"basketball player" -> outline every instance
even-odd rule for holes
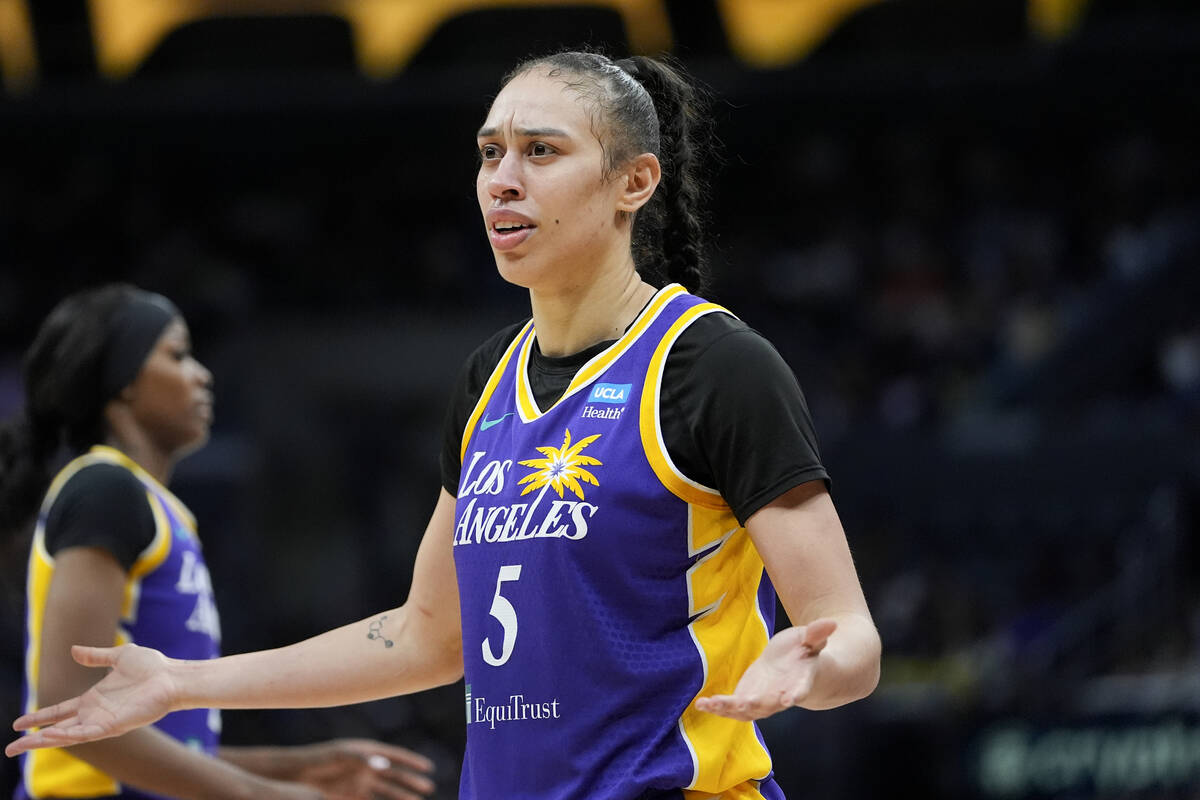
[[[174,463],[206,440],[212,416],[212,376],[191,354],[188,328],[166,298],[118,284],[74,295],[61,303],[44,323],[26,359],[27,410],[0,438],[0,507],[6,529],[21,528],[41,503],[29,560],[25,706],[29,711],[85,690],[96,676],[70,659],[70,643],[142,643],[179,659],[216,658],[221,627],[192,513],[166,488]],[[219,711],[194,708],[169,714],[155,725],[109,741],[28,753],[16,798],[174,797],[179,798],[416,798],[432,790],[427,759],[405,749],[365,740],[346,740],[295,748],[218,748]],[[47,484],[47,464],[61,443],[80,453]]]
[[[522,64],[508,77],[478,133],[478,201],[501,276],[529,290],[532,319],[498,333],[469,359],[450,407],[443,458],[443,487],[421,545],[408,600],[398,608],[290,647],[207,662],[170,660],[140,648],[75,650],[82,663],[115,667],[113,674],[80,698],[18,720],[18,728],[52,724],[10,745],[8,752],[117,734],[175,708],[339,705],[465,679],[467,738],[461,798],[780,798],[770,757],[753,721],[794,706],[822,710],[865,697],[878,681],[880,646],[826,482],[801,389],[774,349],[730,313],[688,292],[704,282],[700,173],[706,168],[699,96],[676,68],[641,56],[616,62],[595,54],[563,53]],[[772,635],[776,590],[793,625]]]

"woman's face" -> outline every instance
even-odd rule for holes
[[[547,290],[568,289],[590,280],[592,268],[623,247],[628,252],[628,230],[619,230],[617,204],[623,183],[606,175],[605,151],[596,135],[588,105],[560,79],[547,77],[543,71],[530,71],[511,80],[497,96],[477,137],[481,161],[477,179],[477,197],[500,274],[508,281],[527,288]]]
[[[135,419],[157,445],[172,454],[180,454],[202,445],[207,438],[213,415],[212,375],[192,354],[189,331],[182,319],[176,318],[166,327],[142,365],[136,378],[122,394],[128,401]]]

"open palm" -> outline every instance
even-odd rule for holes
[[[760,719],[802,703],[812,689],[817,669],[818,655],[837,626],[833,620],[820,619],[803,626],[796,626],[784,629],[771,638],[763,652],[747,669],[731,695],[716,695],[698,698],[696,704],[697,709],[722,716],[745,721]]]
[[[71,656],[84,666],[112,668],[109,674],[81,695],[17,718],[13,726],[16,730],[38,729],[9,744],[4,752],[10,756],[41,747],[59,747],[117,736],[157,720],[172,710],[176,691],[167,673],[167,658],[155,650],[134,645],[112,648],[72,647]]]

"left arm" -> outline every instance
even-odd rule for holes
[[[751,515],[746,526],[794,626],[776,633],[758,659],[748,668],[733,694],[697,699],[698,709],[744,720],[763,718],[795,705],[814,710],[833,708],[868,696],[879,682],[881,643],[867,607],[842,526],[827,489],[820,480],[796,486]]]
[[[429,795],[436,787],[430,777],[434,766],[428,758],[405,748],[366,739],[337,739],[313,744],[292,746],[220,747],[219,757],[257,775],[271,779],[304,783],[322,790],[328,797],[364,797],[416,798]]]

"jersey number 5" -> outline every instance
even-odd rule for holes
[[[482,643],[482,654],[485,661],[491,666],[501,666],[508,661],[512,653],[518,629],[517,613],[509,600],[501,595],[502,585],[507,581],[515,581],[519,579],[522,565],[505,565],[500,568],[495,592],[489,613],[500,623],[503,629],[503,637],[500,656],[496,656],[488,636]]]

